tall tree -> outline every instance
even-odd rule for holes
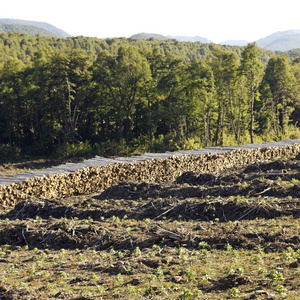
[[[116,57],[114,57],[106,51],[100,52],[94,66],[93,76],[95,81],[99,84],[99,87],[105,89],[105,94],[112,102],[113,108],[115,111],[118,136],[118,140],[121,141],[124,132],[126,140],[128,143],[132,120],[131,119],[136,103],[140,96],[139,94],[143,88],[145,82],[151,79],[151,74],[149,64],[136,47],[128,46],[121,46]]]
[[[214,72],[215,84],[217,93],[218,106],[218,110],[217,127],[215,137],[215,143],[223,146],[225,120],[235,133],[237,141],[239,140],[240,128],[240,121],[241,117],[240,110],[241,101],[237,94],[238,92],[238,86],[239,78],[237,73],[238,69],[239,58],[235,53],[215,48],[213,54],[214,52],[214,57],[211,64]],[[239,110],[238,112],[235,110]]]
[[[295,77],[290,64],[286,56],[285,55],[281,55],[276,57],[275,56],[270,59],[267,65],[265,72],[264,81],[268,84],[272,97],[272,105],[273,109],[272,113],[275,117],[275,129],[278,136],[281,132],[284,135],[292,112],[294,108],[293,107],[296,89],[295,85],[296,81]]]
[[[214,81],[214,75],[211,67],[207,63],[203,61],[199,62],[194,60],[187,67],[187,84],[185,89],[187,97],[190,101],[189,102],[190,111],[188,120],[191,122],[196,121],[196,124],[199,124],[196,129],[202,131],[204,138],[203,138],[205,147],[212,144],[212,134],[214,114],[215,114],[217,105],[216,101],[216,97]]]
[[[49,97],[53,103],[57,110],[57,115],[63,126],[64,142],[75,142],[79,116],[79,112],[83,107],[83,101],[85,97],[85,87],[89,76],[88,67],[88,57],[79,50],[74,50],[72,51],[58,51],[51,54],[50,59],[46,62],[45,67],[46,69],[44,73],[48,91]]]
[[[249,105],[250,121],[250,135],[251,143],[254,143],[254,132],[255,112],[254,108],[255,104],[255,101],[259,101],[259,86],[262,80],[264,69],[263,65],[260,59],[260,50],[257,46],[255,42],[247,45],[244,49],[241,55],[242,56],[241,65],[241,73],[245,78],[245,85],[247,89]]]

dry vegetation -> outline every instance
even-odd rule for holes
[[[57,185],[57,196],[50,188],[46,190],[48,197],[37,192],[30,197],[25,192],[21,198],[19,186],[15,190],[15,199],[3,203],[0,218],[0,299],[235,299],[300,299],[300,235],[299,231],[300,205],[300,162],[299,145],[282,148],[231,152],[230,154],[198,157],[185,157],[146,162],[138,165],[109,165],[105,170],[109,175],[103,179],[103,168],[87,169],[72,175],[52,178],[54,182],[66,177],[65,191],[68,187],[74,191],[65,195]],[[72,181],[81,177],[82,192],[76,192]],[[40,185],[31,184],[34,191],[40,191]],[[46,179],[36,179],[31,182],[44,183]],[[31,186],[27,181],[25,191]],[[245,165],[237,167],[237,161]]]

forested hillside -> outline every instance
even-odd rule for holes
[[[142,39],[147,39],[152,38],[162,40],[171,39],[175,39],[180,42],[194,42],[209,43],[213,43],[212,41],[202,37],[198,36],[188,37],[190,36],[164,36],[159,34],[145,33],[139,33],[132,36],[131,37],[131,38]]]
[[[259,49],[254,43],[244,47],[228,47],[210,44],[179,42],[174,40],[100,39],[82,37],[61,39],[37,36],[30,37],[23,34],[0,34],[0,131],[1,157],[16,155],[72,155],[81,155],[94,152],[111,155],[117,155],[136,152],[174,150],[181,148],[197,148],[212,145],[238,144],[258,141],[297,137],[298,131],[300,85],[300,58],[292,59],[286,55]]]
[[[162,54],[169,52],[181,58],[186,62],[188,62],[194,59],[199,60],[203,60],[212,55],[213,50],[216,45],[207,43],[203,44],[199,42],[179,42],[174,39],[164,40],[160,40],[152,38],[146,40],[130,38],[123,38],[101,39],[86,37],[59,38],[42,36],[29,36],[25,34],[11,33],[6,34],[0,34],[0,63],[7,60],[11,57],[15,57],[21,60],[26,64],[30,63],[34,57],[35,52],[48,47],[55,49],[82,49],[88,55],[91,60],[95,60],[100,51],[106,50],[110,52],[111,54],[116,55],[119,47],[125,44],[137,47],[141,49],[145,48],[150,49],[158,48]],[[275,54],[273,51],[261,49],[261,59],[264,64]],[[238,46],[228,46],[222,45],[221,49],[236,53],[240,57],[243,48]]]
[[[25,33],[32,36],[32,35],[36,35],[38,34],[46,36],[56,36],[55,34],[45,29],[39,27],[26,25],[14,24],[9,24],[0,22],[0,33],[6,33],[11,32],[16,33]]]
[[[60,29],[48,23],[44,22],[31,21],[19,19],[15,19],[3,18],[4,19],[0,19],[0,23],[4,23],[12,25],[14,24],[21,25],[25,28],[28,26],[31,26],[39,28],[40,30],[40,35],[53,36],[64,38],[69,37],[71,37],[71,35]],[[47,33],[51,32],[53,34],[44,34],[44,33],[41,29],[44,29]],[[28,33],[25,31],[15,31],[17,32]],[[31,35],[35,35],[33,34],[28,34]]]

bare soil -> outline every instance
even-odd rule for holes
[[[120,182],[116,185],[94,194],[60,199],[30,198],[19,203],[13,208],[2,207],[0,217],[0,299],[229,299],[233,298],[248,299],[300,299],[300,233],[299,229],[300,207],[300,155],[291,159],[261,162],[216,173],[198,174],[194,172],[184,173],[173,182],[153,183]]]

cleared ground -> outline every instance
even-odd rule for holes
[[[89,195],[57,199],[32,198],[21,202],[12,208],[2,207],[0,218],[0,299],[229,299],[233,298],[248,299],[300,299],[300,197],[300,154],[296,157],[282,160],[260,162],[217,173],[200,174],[192,172],[184,173],[171,182],[153,183],[122,182],[97,193]]]

